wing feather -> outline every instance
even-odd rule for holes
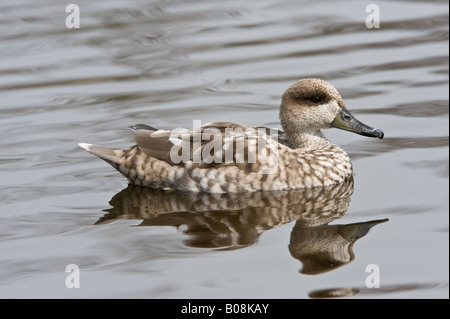
[[[284,132],[263,127],[247,127],[229,122],[212,122],[204,125],[200,128],[195,130],[187,130],[172,131],[162,130],[142,124],[132,126],[133,136],[140,150],[150,156],[174,165],[181,165],[186,161],[194,161],[194,167],[205,168],[217,168],[225,166],[234,165],[245,171],[259,171],[262,165],[267,165],[267,154],[276,151],[279,143],[289,147],[289,142],[285,137]],[[261,151],[265,147],[265,152]]]

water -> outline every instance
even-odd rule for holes
[[[359,1],[143,1],[77,1],[81,14],[81,29],[66,29],[66,5],[54,0],[35,2],[27,0],[0,2],[0,298],[306,298],[329,297],[366,298],[448,298],[449,249],[448,80],[448,3],[444,1],[380,1],[381,28],[369,29],[365,26],[367,3]],[[143,123],[163,128],[192,127],[192,120],[211,121],[224,120],[279,128],[278,109],[281,95],[290,84],[304,77],[318,77],[329,81],[340,91],[349,109],[363,122],[386,132],[383,141],[331,129],[324,134],[351,154],[355,172],[354,180],[336,189],[233,196],[185,195],[128,187],[125,179],[110,167],[76,146],[79,141],[126,148],[133,143],[126,126]],[[80,289],[66,289],[66,265],[77,264],[80,270]],[[367,288],[366,281],[374,276],[373,264],[379,269],[380,288]]]

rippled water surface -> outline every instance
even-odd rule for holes
[[[0,297],[63,298],[289,298],[345,297],[352,298],[449,298],[449,208],[448,3],[444,1],[378,1],[381,28],[366,28],[367,2],[361,1],[117,1],[75,1],[80,9],[81,29],[66,29],[65,3],[56,0],[32,1],[1,1],[0,7]],[[278,113],[281,95],[290,84],[304,77],[320,77],[337,87],[349,108],[361,121],[385,131],[385,140],[370,139],[343,131],[329,130],[324,134],[351,154],[355,177],[339,186],[316,190],[230,195],[181,194],[127,186],[126,180],[108,165],[76,146],[80,142],[125,148],[134,143],[126,126],[143,123],[162,128],[192,127],[192,120],[211,121],[221,120],[280,128]],[[66,289],[66,268],[71,263],[80,268],[80,289]],[[370,265],[377,265],[381,287],[371,289],[365,285],[375,274]]]

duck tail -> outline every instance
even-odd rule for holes
[[[86,150],[88,152],[104,160],[116,168],[118,167],[121,158],[123,154],[123,151],[119,149],[109,148],[86,143],[79,143],[78,145],[82,148]]]

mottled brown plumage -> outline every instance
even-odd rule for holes
[[[335,127],[363,135],[382,138],[384,134],[379,130],[373,129],[357,121],[347,110],[340,95],[332,85],[319,79],[304,79],[294,84],[283,94],[280,109],[280,120],[285,132],[263,128],[251,128],[228,122],[215,122],[190,130],[163,131],[141,124],[131,127],[137,144],[126,150],[113,149],[87,144],[79,144],[87,151],[105,160],[122,173],[132,184],[169,189],[177,189],[196,192],[203,191],[213,193],[230,193],[264,190],[309,188],[339,183],[352,174],[352,167],[349,157],[343,150],[326,139],[320,130]]]

